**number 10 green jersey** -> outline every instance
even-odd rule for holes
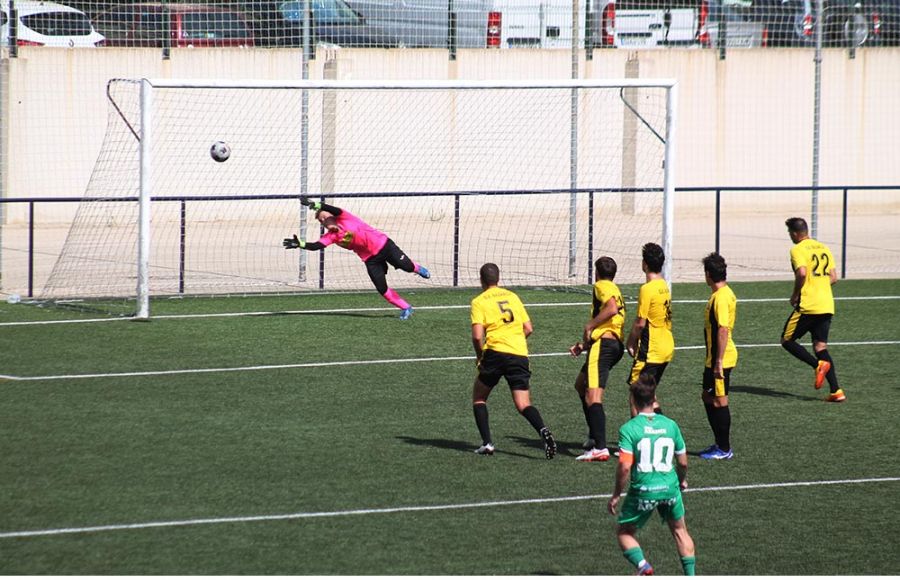
[[[677,424],[666,416],[650,413],[641,413],[624,424],[619,431],[619,447],[621,456],[627,454],[633,456],[629,489],[627,493],[643,499],[662,499],[677,496],[680,492],[674,457],[686,453],[686,448],[682,434]]]

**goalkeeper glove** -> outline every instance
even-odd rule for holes
[[[321,208],[321,204],[318,202],[311,201],[307,196],[301,195],[300,200],[301,205],[308,206],[312,211],[317,211]]]
[[[285,249],[305,248],[307,242],[299,240],[296,234],[291,238],[284,238],[283,243]]]

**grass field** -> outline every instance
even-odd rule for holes
[[[418,312],[404,323],[373,293],[282,298],[174,300],[155,301],[151,323],[117,321],[36,324],[87,316],[27,305],[0,305],[0,460],[0,574],[234,574],[451,575],[514,574],[616,575],[633,573],[617,545],[605,504],[613,485],[614,463],[576,464],[586,427],[572,383],[582,363],[564,354],[588,315],[589,294],[521,290],[536,328],[532,340],[533,399],[560,443],[560,455],[548,462],[531,427],[515,412],[505,385],[496,390],[489,405],[497,454],[484,458],[471,453],[480,442],[472,416],[470,394],[474,374],[467,306],[475,290],[407,292]],[[900,571],[895,525],[900,499],[900,329],[900,281],[841,281],[830,349],[849,401],[839,405],[823,403],[825,393],[812,389],[812,371],[777,346],[789,308],[790,282],[732,284],[739,298],[736,338],[741,358],[732,378],[733,461],[706,463],[695,455],[713,441],[699,397],[703,360],[703,309],[708,290],[704,285],[676,285],[673,294],[677,353],[658,392],[665,411],[682,425],[690,455],[687,521],[697,545],[697,572],[704,575],[890,575]],[[678,558],[666,528],[653,519],[639,537],[658,574],[681,574]],[[610,441],[628,416],[625,380],[627,359],[614,368],[606,400]],[[284,312],[276,315],[182,317],[185,313]],[[631,322],[637,287],[625,286]]]

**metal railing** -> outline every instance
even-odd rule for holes
[[[815,188],[801,186],[683,187],[675,188],[676,193],[709,193],[714,195],[714,248],[717,253],[721,253],[722,229],[722,202],[724,194],[750,194],[762,192],[841,192],[841,239],[840,248],[841,260],[840,277],[846,279],[847,269],[848,223],[850,194],[883,191],[900,191],[900,186],[845,186],[819,186]],[[44,204],[106,202],[108,198],[62,197],[23,197],[19,198],[0,198],[0,240],[2,236],[7,207],[12,204],[27,204],[27,297],[34,297],[35,221],[35,209],[37,204]],[[444,196],[454,196],[453,285],[458,286],[459,251],[461,214],[459,210],[461,197],[468,195],[500,195],[524,192],[482,191],[476,192],[417,192],[372,194],[368,193],[354,193],[328,194],[329,198]],[[300,196],[270,195],[248,195],[235,197],[162,196],[153,198],[152,202],[179,202],[181,206],[181,239],[179,273],[179,292],[184,293],[185,253],[184,241],[187,235],[186,209],[190,201],[215,201],[292,199]],[[662,192],[661,188],[612,188],[604,189],[578,190],[582,193],[588,193],[590,202],[588,206],[588,245],[593,246],[594,234],[594,193]],[[319,254],[319,288],[324,287],[325,265],[324,253]],[[115,199],[119,202],[138,202],[137,196]],[[590,247],[588,258],[590,264],[593,259],[593,247]],[[585,282],[590,283],[592,273],[589,265],[588,278]],[[528,193],[548,193],[548,190]]]

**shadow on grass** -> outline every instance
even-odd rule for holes
[[[729,393],[746,393],[754,395],[778,398],[790,398],[807,401],[816,401],[820,400],[818,397],[803,395],[767,388],[755,386],[735,386],[733,385],[729,387]]]
[[[399,436],[396,438],[410,445],[439,448],[468,453],[473,453],[478,446],[466,441],[460,441],[444,439],[424,439],[406,436]],[[543,458],[543,449],[538,441],[538,446],[541,450],[542,455],[539,457],[508,451],[500,447],[495,450],[495,455],[505,455],[516,456],[530,459]]]
[[[564,456],[575,458],[584,452],[583,443],[581,442],[562,441],[557,438],[557,457]],[[538,450],[543,454],[543,443],[537,435],[533,439],[517,436],[510,437],[522,446],[532,448]],[[611,455],[610,461],[617,461],[617,457],[613,454],[618,451],[618,446],[608,442],[607,447]]]

